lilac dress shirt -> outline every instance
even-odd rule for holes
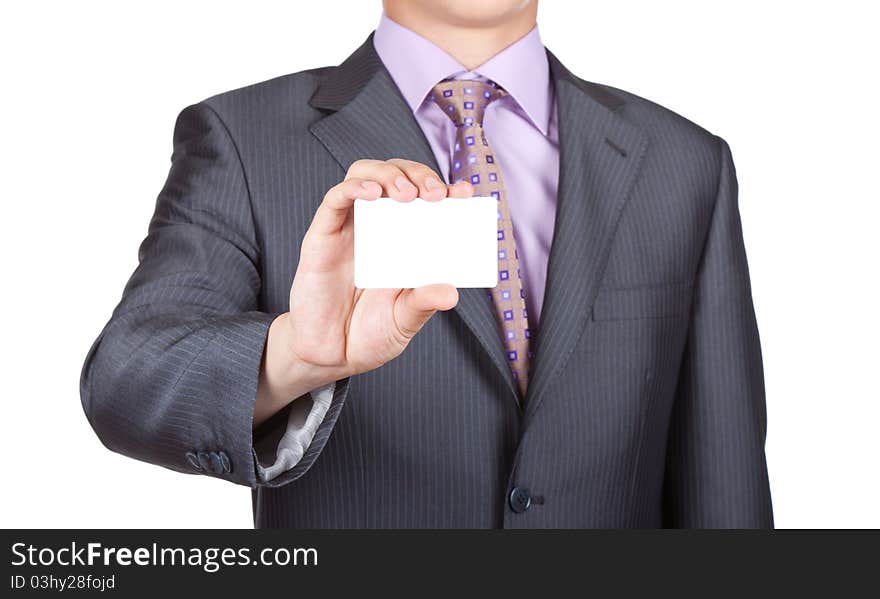
[[[538,329],[545,288],[547,267],[555,221],[559,166],[557,111],[547,56],[536,26],[525,36],[470,72],[451,56],[430,41],[393,21],[383,14],[373,37],[374,47],[425,135],[445,179],[449,182],[449,169],[455,135],[454,124],[427,95],[436,84],[447,78],[492,80],[505,89],[509,95],[491,103],[485,111],[483,126],[503,174],[507,199],[512,218],[531,328]],[[279,443],[274,464],[265,467],[258,464],[258,474],[267,481],[296,465],[309,445],[330,404],[334,388],[333,383],[311,392],[311,398],[299,398],[291,407],[286,432]]]
[[[506,195],[513,222],[531,327],[538,327],[543,300],[548,260],[554,227],[559,165],[558,135],[554,92],[550,77],[548,60],[536,26],[525,36],[471,72],[433,43],[383,15],[374,35],[373,42],[377,53],[414,114],[432,149],[443,176],[447,178],[455,135],[455,125],[427,95],[434,86],[445,78],[493,80],[510,94],[488,105],[484,118],[484,130],[503,173]]]

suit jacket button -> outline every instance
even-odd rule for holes
[[[514,487],[509,496],[509,503],[511,510],[515,513],[522,513],[528,510],[531,504],[531,498],[529,490],[523,487]]]
[[[222,467],[222,473],[231,473],[231,462],[227,454],[223,451],[219,451],[218,454],[221,461]]]
[[[224,473],[224,469],[220,455],[215,451],[210,452],[211,465],[213,472],[220,474]]]
[[[202,469],[197,456],[195,453],[190,451],[185,454],[185,456],[192,468],[200,472]]]
[[[207,452],[201,451],[197,453],[198,461],[202,469],[202,470],[209,471],[212,469],[210,456]]]

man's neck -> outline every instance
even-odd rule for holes
[[[416,3],[402,2],[385,2],[384,8],[387,17],[431,41],[454,58],[466,68],[472,70],[478,67],[500,52],[526,35],[533,29],[536,23],[536,7],[521,11],[509,20],[479,26],[460,24],[439,20],[433,15],[427,15],[420,11]]]

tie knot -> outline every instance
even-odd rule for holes
[[[505,91],[492,82],[488,82],[473,80],[445,80],[436,85],[432,91],[433,98],[447,116],[459,127],[481,126],[485,109],[490,102],[507,95]]]

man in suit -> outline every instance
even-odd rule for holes
[[[82,402],[93,428],[110,449],[176,470],[218,477],[253,488],[255,525],[264,527],[771,527],[772,512],[764,453],[765,411],[761,356],[737,205],[737,183],[727,143],[661,106],[621,90],[580,80],[542,47],[536,26],[536,1],[386,0],[378,30],[341,65],[293,74],[211,98],[184,110],[176,123],[172,164],[135,271],[116,310],[86,360],[81,385]],[[499,286],[491,290],[436,285],[415,289],[354,289],[351,208],[355,197],[434,200],[492,194],[499,203]]]

